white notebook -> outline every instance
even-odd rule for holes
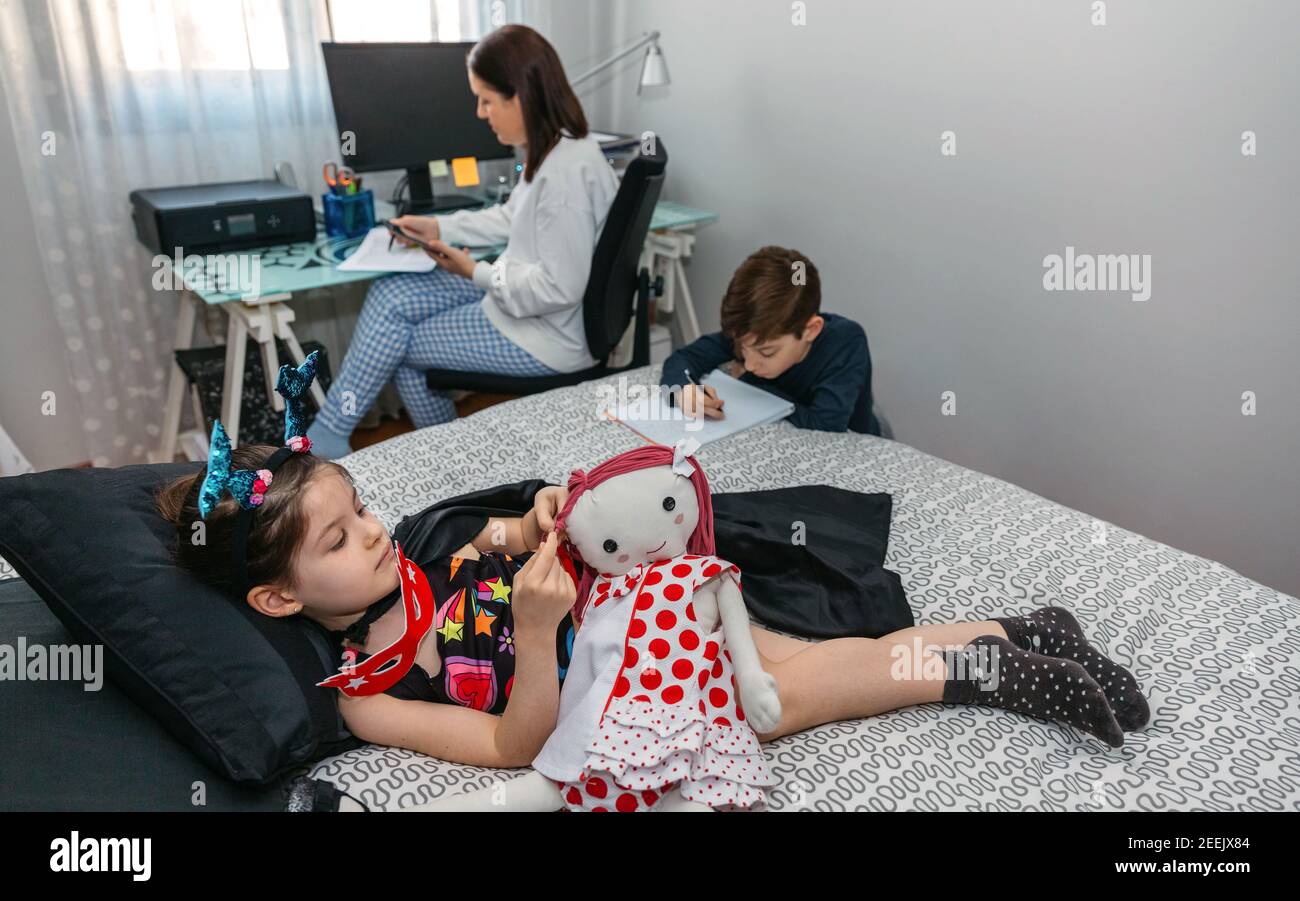
[[[684,437],[692,437],[703,445],[744,431],[751,428],[779,421],[795,411],[792,403],[759,388],[740,381],[719,370],[715,370],[702,378],[702,383],[716,389],[719,398],[725,401],[723,420],[691,419],[684,416],[679,407],[669,404],[666,389],[657,395],[629,402],[624,410],[615,405],[609,408],[609,415],[619,419],[652,441],[671,446]]]
[[[359,247],[336,268],[345,271],[430,272],[436,267],[436,262],[420,248],[394,241],[391,251],[388,247],[391,235],[384,226],[375,226],[366,236]]]

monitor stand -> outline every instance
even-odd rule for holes
[[[471,207],[483,206],[484,200],[457,194],[445,194],[435,197],[427,165],[407,167],[408,198],[407,213],[424,214],[442,212]]]

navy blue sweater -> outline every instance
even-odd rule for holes
[[[825,325],[804,359],[773,379],[764,379],[747,372],[740,379],[794,403],[796,410],[787,418],[796,427],[830,431],[850,431],[879,435],[880,427],[872,412],[871,367],[867,338],[863,329],[857,322],[837,314],[823,313]],[[673,353],[664,363],[661,376],[663,387],[687,385],[686,369],[697,381],[714,368],[737,358],[731,340],[720,332],[704,336]]]

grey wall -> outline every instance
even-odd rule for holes
[[[552,1],[548,31],[576,75],[573,57],[623,45],[644,30],[658,29],[673,84],[653,95],[635,96],[636,59],[583,97],[595,126],[631,132],[654,129],[671,154],[667,197],[721,212],[721,221],[702,230],[690,274],[703,324],[716,328],[718,300],[735,265],[764,242],[795,246],[819,265],[825,308],[858,318],[870,334],[877,398],[902,441],[1190,552],[1216,559],[1266,584],[1300,595],[1300,386],[1295,349],[1300,323],[1295,264],[1300,163],[1300,9],[1293,3],[1110,2],[1105,27],[1092,26],[1089,2],[808,2],[806,26],[791,24],[791,3],[765,0]],[[1144,304],[1121,293],[1048,293],[1042,289],[1043,257],[1069,245],[1081,252],[1152,254],[1153,294]],[[1258,156],[1242,157],[1239,136],[1247,128],[1258,133]],[[940,155],[940,133],[956,131],[958,156]],[[957,416],[940,415],[943,391],[956,392]],[[1242,392],[1256,392],[1258,415],[1242,416]]]
[[[0,423],[36,468],[43,469],[85,462],[89,457],[84,444],[79,400],[70,382],[65,363],[64,340],[57,325],[33,227],[31,210],[20,169],[4,83],[0,80],[0,162],[0,196],[6,200],[0,218]],[[55,416],[42,414],[42,392],[55,391]]]

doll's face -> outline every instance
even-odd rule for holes
[[[685,553],[688,541],[699,521],[699,509],[694,488],[689,479],[676,473],[668,466],[655,466],[611,478],[580,496],[568,518],[565,531],[586,564],[603,573],[621,574],[642,563],[668,560]]]

